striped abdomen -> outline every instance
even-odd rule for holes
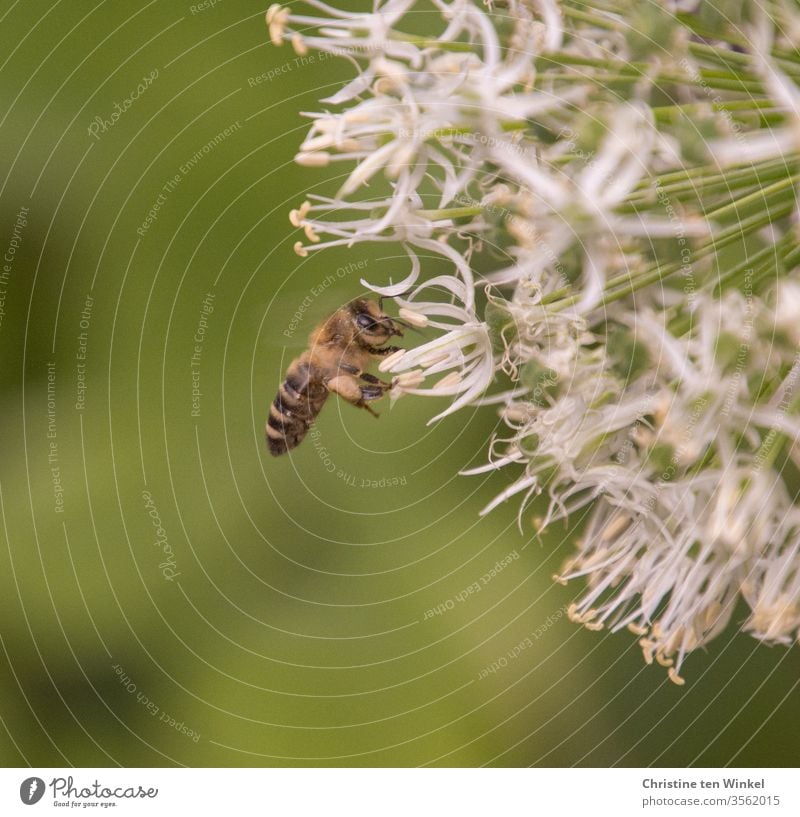
[[[276,456],[280,455],[297,446],[304,438],[320,411],[328,395],[328,391],[322,383],[314,381],[310,364],[306,361],[294,362],[290,367],[287,376],[271,406],[266,428],[266,437],[270,453]]]

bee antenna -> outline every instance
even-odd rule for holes
[[[409,287],[408,289],[402,292],[395,295],[390,296],[384,295],[379,296],[378,303],[380,309],[383,310],[383,303],[385,299],[389,298],[393,299],[397,298],[401,298],[405,296],[410,293],[413,289],[413,287]]]

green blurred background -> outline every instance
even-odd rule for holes
[[[263,424],[283,370],[320,316],[361,292],[360,276],[378,283],[406,274],[400,248],[356,248],[298,259],[287,214],[309,191],[332,194],[341,165],[323,171],[298,168],[290,161],[308,125],[299,112],[313,110],[352,70],[342,61],[297,58],[268,44],[261,5],[223,0],[212,4],[4,1],[0,5],[0,247],[15,247],[0,324],[2,367],[0,582],[0,752],[5,765],[61,766],[164,765],[796,765],[800,747],[799,650],[769,649],[730,631],[686,663],[687,686],[675,688],[659,667],[645,667],[633,636],[589,633],[568,622],[563,611],[580,589],[551,582],[575,535],[564,528],[543,542],[533,538],[529,512],[519,533],[512,503],[481,519],[477,513],[513,476],[457,477],[458,469],[481,462],[497,419],[491,408],[461,412],[429,428],[425,421],[445,404],[410,397],[383,409],[380,421],[332,401],[314,436],[289,458],[271,459],[263,443]],[[345,269],[334,285],[313,294],[338,267]],[[503,559],[511,562],[484,584],[480,578]],[[291,318],[305,300],[306,307],[294,333]],[[131,95],[146,76],[152,81],[136,99]],[[426,275],[445,269],[432,260]]]

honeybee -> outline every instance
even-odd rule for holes
[[[364,371],[372,358],[381,357],[400,351],[400,347],[384,345],[394,336],[404,336],[400,326],[406,324],[383,313],[381,303],[361,297],[340,308],[314,330],[309,337],[309,349],[293,361],[288,368],[286,376],[271,407],[266,426],[266,438],[270,454],[278,456],[296,447],[303,440],[330,394],[335,393],[355,406],[378,416],[368,403],[381,398],[392,385]]]

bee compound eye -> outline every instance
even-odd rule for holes
[[[364,313],[362,313],[357,316],[356,321],[358,326],[363,329],[374,329],[377,325],[375,321],[372,317]]]

